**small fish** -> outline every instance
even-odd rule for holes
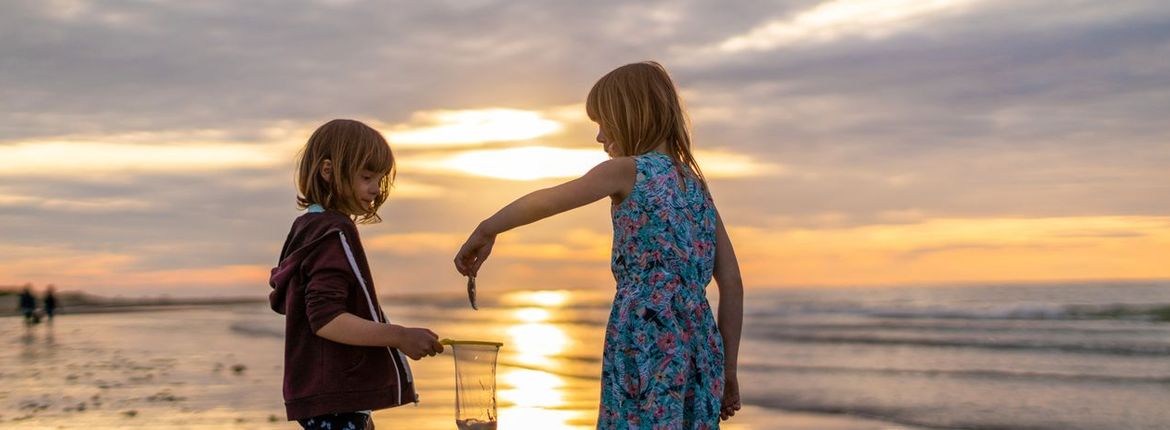
[[[468,296],[471,306],[474,310],[478,310],[476,299],[476,285],[475,276],[468,276],[467,288]]]

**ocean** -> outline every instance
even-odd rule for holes
[[[745,407],[724,429],[892,430],[923,429],[1170,429],[1170,282],[1101,282],[1057,285],[1015,285],[747,290],[739,376]],[[298,428],[284,420],[280,397],[283,320],[260,303],[118,313],[63,315],[54,322],[25,328],[18,318],[0,318],[0,428],[166,428],[171,429]],[[599,395],[600,353],[613,290],[504,291],[481,281],[479,312],[470,309],[463,294],[387,296],[381,299],[392,322],[427,327],[450,339],[503,341],[498,368],[499,429],[586,429],[594,426]],[[449,354],[413,363],[421,403],[374,413],[379,428],[454,429],[454,367]]]

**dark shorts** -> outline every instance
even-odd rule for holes
[[[361,430],[365,429],[370,419],[370,415],[358,412],[350,413],[328,414],[297,421],[305,430]]]

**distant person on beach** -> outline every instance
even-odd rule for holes
[[[43,299],[44,309],[47,318],[49,322],[52,322],[57,308],[57,300],[54,294],[55,287],[52,285],[47,286],[45,295]]]
[[[606,331],[598,429],[715,429],[740,408],[737,374],[737,358],[742,322],[742,281],[733,248],[692,151],[690,132],[675,85],[664,68],[653,61],[621,66],[601,78],[590,91],[586,103],[587,115],[600,126],[596,139],[611,158],[577,179],[518,198],[478,225],[454,258],[455,266],[464,276],[476,276],[500,233],[609,197],[615,232],[611,265],[618,286]],[[705,298],[705,288],[714,276],[720,292],[718,325]]]
[[[19,306],[24,318],[26,324],[31,325],[39,322],[39,318],[36,314],[36,300],[29,287],[25,287],[22,292],[19,298]]]
[[[297,174],[298,206],[308,212],[295,219],[280,254],[279,263],[271,272],[270,307],[286,318],[283,392],[288,420],[296,420],[306,429],[373,429],[370,411],[417,402],[413,378],[406,357],[416,360],[443,352],[438,336],[430,330],[391,324],[382,310],[355,223],[379,223],[378,210],[387,198],[395,173],[395,161],[390,147],[379,132],[354,120],[333,120],[316,129],[301,152]]]

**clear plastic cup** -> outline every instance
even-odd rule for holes
[[[456,425],[461,430],[497,430],[496,372],[497,355],[503,343],[478,341],[456,341],[444,339],[442,343],[451,347],[455,362],[456,390]]]

